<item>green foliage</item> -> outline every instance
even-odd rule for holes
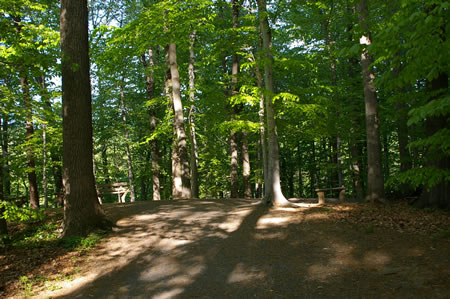
[[[30,296],[34,296],[33,288],[33,284],[31,280],[26,276],[21,276],[20,279],[20,286],[22,290],[24,296],[26,297]]]
[[[77,237],[63,238],[59,241],[64,247],[71,250],[80,251],[86,251],[92,248],[103,238],[106,233],[105,231],[96,231],[98,232],[93,232],[88,235],[89,236],[83,237]]]
[[[33,209],[29,207],[18,207],[14,202],[4,201],[0,201],[0,210],[4,211],[2,218],[3,218],[10,222],[28,222],[34,220],[44,220],[44,214],[42,214],[40,210]]]

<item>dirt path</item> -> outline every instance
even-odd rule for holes
[[[214,201],[143,202],[131,204],[105,206],[108,214],[119,222],[116,230],[86,257],[82,273],[78,278],[66,284],[64,289],[56,292],[41,293],[38,297],[81,298],[120,298],[127,297],[160,298],[327,298],[331,297],[398,298],[450,298],[450,243],[448,239],[433,241],[430,237],[378,230],[369,233],[357,227],[330,221],[327,208],[297,209],[269,209],[253,205],[251,201],[236,200]]]

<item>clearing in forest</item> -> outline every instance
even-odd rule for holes
[[[450,298],[450,241],[448,237],[449,215],[444,212],[414,210],[403,204],[376,206],[361,204],[333,204],[310,208],[270,208],[254,205],[255,201],[243,200],[206,200],[184,201],[143,202],[104,205],[108,215],[117,222],[117,227],[92,249],[87,252],[69,253],[27,269],[27,277],[49,277],[52,271],[69,272],[71,278],[48,284],[36,285],[30,293],[39,297],[68,298],[116,298],[134,296],[161,298],[255,298],[390,297]],[[14,267],[10,252],[0,253],[0,265],[3,273],[7,260]],[[3,286],[3,295],[12,295],[12,288]],[[15,290],[17,296],[23,295],[23,287]],[[28,257],[42,253],[36,248]],[[16,262],[22,263],[23,256],[15,256]]]

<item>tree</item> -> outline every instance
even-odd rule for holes
[[[89,69],[88,20],[87,0],[79,1],[62,0],[60,20],[61,32],[62,67],[63,128],[63,178],[65,193],[64,223],[63,236],[86,235],[92,230],[99,227],[106,227],[108,223],[98,201],[96,192],[92,158],[93,153],[91,91]]]
[[[278,146],[277,126],[275,118],[275,113],[273,99],[274,92],[273,79],[272,37],[268,19],[268,15],[266,5],[266,0],[258,0],[258,14],[261,33],[263,41],[264,61],[264,72],[265,96],[268,144],[268,167],[267,182],[265,182],[265,193],[263,201],[267,204],[272,204],[276,206],[283,205],[288,205],[289,203],[282,193],[280,181],[279,144]]]
[[[376,88],[373,81],[375,77],[372,67],[373,59],[368,52],[367,48],[371,43],[368,21],[368,9],[366,0],[361,0],[358,6],[359,20],[364,32],[359,42],[365,47],[361,55],[361,62],[364,90],[364,94],[366,117],[367,150],[368,160],[368,188],[366,198],[369,202],[384,201],[384,183],[382,171],[380,136],[380,123],[378,113],[378,104],[376,92]]]
[[[172,83],[172,92],[174,116],[174,128],[176,135],[176,150],[178,151],[180,163],[181,171],[182,189],[180,194],[181,198],[191,198],[190,174],[188,157],[187,146],[187,142],[184,123],[183,108],[180,89],[180,78],[178,69],[176,49],[176,43],[170,43],[168,47],[168,60]]]

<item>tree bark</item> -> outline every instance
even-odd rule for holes
[[[194,47],[196,36],[196,32],[195,30],[189,36],[190,40],[189,49],[190,57],[188,70],[189,76],[189,97],[191,105],[190,106],[188,121],[189,121],[190,134],[191,154],[190,158],[191,166],[191,180],[192,198],[199,198],[199,188],[198,165],[198,148],[196,135],[195,114],[195,61],[195,54]]]
[[[368,20],[368,10],[366,0],[360,0],[358,7],[358,12],[359,22],[364,31],[364,33],[359,42],[366,46],[361,55],[361,62],[364,92],[366,119],[367,150],[368,162],[368,182],[366,200],[372,202],[384,202],[384,183],[382,171],[381,146],[380,141],[380,125],[378,115],[378,104],[376,92],[376,88],[373,82],[375,77],[374,72],[371,66],[373,62],[373,58],[368,54],[367,46],[371,44]]]
[[[5,208],[2,206],[1,205],[5,200],[4,191],[4,185],[3,183],[5,174],[3,168],[0,168],[0,241],[0,245],[4,243],[8,238],[8,232],[6,219],[4,217]],[[3,135],[1,123],[2,119],[0,117],[0,141],[3,145]]]
[[[1,127],[2,129],[2,136],[1,134],[2,140],[1,144],[2,150],[2,157],[3,161],[1,166],[3,171],[3,175],[2,179],[3,187],[4,192],[3,193],[4,198],[8,198],[11,194],[11,190],[10,171],[9,164],[8,141],[9,138],[8,133],[8,119],[7,115],[3,115],[2,120],[3,118],[3,123]]]
[[[289,205],[290,203],[284,196],[281,189],[280,178],[279,149],[278,143],[277,128],[275,117],[275,111],[273,101],[274,88],[273,81],[273,68],[272,41],[271,30],[269,26],[266,5],[266,0],[258,0],[258,13],[260,28],[263,40],[263,50],[265,54],[264,65],[264,74],[266,94],[266,107],[267,127],[269,143],[268,148],[268,173],[265,194],[263,201],[267,204],[272,204],[276,206]]]
[[[238,135],[236,131],[232,128],[230,133],[230,137],[231,171],[230,175],[231,191],[230,198],[237,198],[239,197],[238,160]],[[231,96],[234,97],[239,93],[238,88],[239,61],[239,57],[236,51],[235,47],[233,47],[232,61],[231,78]],[[236,31],[238,29],[239,13],[239,4],[237,0],[232,0],[232,29],[233,27],[232,36],[235,41],[237,36]],[[232,103],[230,108],[231,110],[231,121],[236,119],[237,110],[234,104]]]
[[[26,112],[26,123],[25,127],[26,129],[27,151],[28,182],[29,184],[29,198],[31,207],[35,209],[39,208],[39,196],[35,166],[35,161],[33,145],[32,139],[34,135],[33,114],[31,104],[32,106],[27,76],[25,72],[23,67],[21,67],[20,83],[23,91],[23,102]]]
[[[177,151],[178,149],[181,168],[182,187],[181,194],[181,198],[191,198],[190,173],[187,149],[187,144],[184,121],[183,108],[180,87],[180,80],[177,61],[176,44],[174,43],[170,43],[168,49],[168,57],[172,82],[173,112],[174,110],[174,128],[176,133],[176,137]]]
[[[128,177],[130,188],[130,201],[133,202],[135,201],[134,177],[132,163],[132,158],[130,148],[130,144],[129,131],[127,127],[127,120],[125,108],[125,102],[124,85],[125,77],[122,77],[122,79],[120,87],[120,106],[124,128],[125,144],[126,153],[127,157],[128,175]]]
[[[268,175],[268,164],[266,136],[265,121],[265,102],[263,94],[261,92],[259,104],[259,109],[258,113],[259,117],[260,139],[263,164],[263,189],[265,189],[265,183],[268,182],[267,173]],[[259,64],[259,58],[255,62],[255,70],[257,81],[257,85],[260,90],[264,89],[263,88],[263,81],[261,72]]]
[[[43,173],[42,178],[43,182],[44,202],[44,207],[48,209],[48,192],[47,173],[47,145],[46,130],[46,126],[44,123],[43,128],[43,170],[42,168]]]
[[[315,143],[314,139],[311,143],[311,147],[310,166],[309,168],[310,172],[310,194],[315,194],[315,189],[318,188],[317,174],[316,163],[316,154]]]
[[[242,154],[243,176],[243,191],[244,198],[251,198],[252,195],[250,181],[250,173],[251,173],[249,152],[248,139],[248,131],[244,130],[243,134],[242,135],[242,146],[241,150]]]
[[[450,181],[447,177],[442,177],[440,182],[433,185],[425,184],[424,188],[419,199],[414,205],[419,208],[430,207],[446,208],[450,207]],[[450,168],[450,156],[439,147],[435,150],[427,149],[426,156],[426,166],[444,170],[448,172]],[[429,102],[433,101],[444,96],[448,96],[448,74],[441,72],[438,77],[429,82],[428,87],[430,94],[435,94],[429,98]],[[427,117],[426,122],[426,135],[428,138],[432,136],[442,129],[450,127],[448,115],[443,115]]]
[[[152,175],[152,199],[156,201],[161,200],[160,187],[160,182],[159,178],[160,174],[159,159],[159,147],[157,138],[152,138],[150,142],[151,153]],[[148,99],[149,101],[153,101],[154,97],[155,82],[154,81],[154,63],[153,50],[150,48],[148,51],[149,59],[147,64],[145,54],[141,56],[144,67],[148,68],[148,73],[145,78],[146,82],[146,88]],[[149,105],[149,112],[150,134],[154,135],[156,131],[157,119],[157,105]]]
[[[88,11],[87,0],[79,1],[61,0],[60,30],[61,34],[62,65],[63,133],[63,178],[65,193],[64,223],[63,236],[87,235],[92,230],[99,227],[103,228],[111,225],[106,219],[98,201],[93,170],[93,164],[92,160],[93,154],[91,91],[89,69],[88,18]]]
[[[300,143],[298,143],[297,148],[298,169],[298,186],[299,184],[298,192],[298,196],[299,198],[303,197],[303,192],[304,194],[303,187],[303,179],[302,168],[303,164],[302,153]]]

